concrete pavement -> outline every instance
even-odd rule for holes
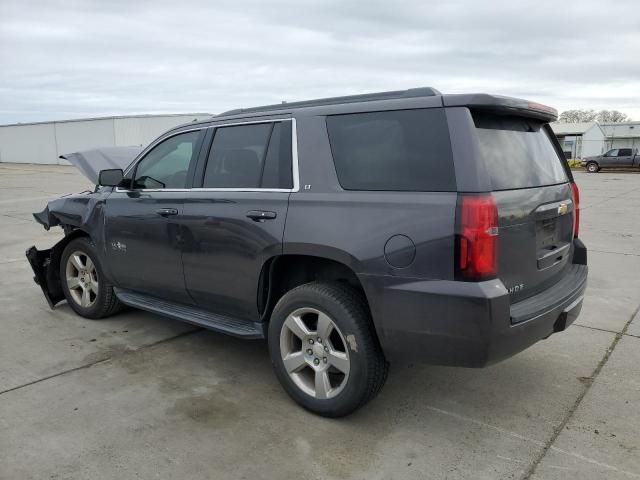
[[[50,311],[23,256],[27,246],[50,247],[62,234],[57,230],[46,232],[31,219],[30,212],[41,210],[49,198],[90,187],[73,168],[0,164],[0,459],[0,479],[171,478],[322,479],[415,479],[640,478],[640,228],[640,175],[624,173],[575,174],[582,191],[582,237],[589,248],[590,281],[581,317],[573,327],[498,365],[482,370],[420,366],[393,368],[382,394],[358,413],[341,420],[319,419],[296,406],[283,392],[272,373],[265,343],[241,341],[142,312],[129,311],[102,321],[89,321],[76,316],[65,304]]]

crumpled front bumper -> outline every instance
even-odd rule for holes
[[[60,254],[59,249],[54,248],[43,250],[37,250],[35,246],[31,246],[26,252],[26,256],[33,270],[35,283],[39,285],[50,307],[52,308],[65,298],[61,286],[57,268],[51,267],[60,264],[55,262],[55,256]]]

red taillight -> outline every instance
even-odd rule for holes
[[[473,196],[469,195],[460,197],[458,232],[458,257],[457,274],[465,280],[481,280],[495,277],[497,273],[498,214],[495,200],[492,195]]]
[[[578,187],[576,183],[572,181],[571,185],[574,205],[574,238],[577,238],[579,234],[580,214],[580,196]]]

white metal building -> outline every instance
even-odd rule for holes
[[[636,148],[640,149],[640,122],[623,122],[619,123],[604,123],[600,125],[605,134],[606,140],[606,150],[614,148]]]
[[[0,125],[0,162],[51,164],[69,164],[65,160],[59,159],[59,155],[97,148],[113,146],[144,146],[168,129],[181,124],[210,117],[209,113],[121,116],[113,117],[6,125]]]
[[[552,123],[551,126],[561,145],[565,154],[568,159],[574,159],[601,154],[605,149],[605,134],[603,130],[597,122],[585,122],[581,123]]]

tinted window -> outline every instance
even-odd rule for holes
[[[197,155],[197,147],[200,132],[195,131],[173,136],[154,147],[137,165],[134,183],[134,188],[160,189],[171,188],[185,188],[188,170],[191,163]]]
[[[491,179],[493,190],[501,190],[544,186],[562,183],[568,180],[561,160],[541,122],[520,117],[503,116],[486,113],[474,112],[473,116],[482,157]]]
[[[604,155],[608,157],[613,157],[618,156],[618,149],[613,149],[611,150],[610,150]]]
[[[629,148],[622,148],[624,149],[619,149],[618,157],[619,156],[628,156],[632,155],[632,150]]]
[[[264,188],[283,188],[288,189],[292,188],[292,148],[291,131],[292,127],[291,122],[275,123],[271,136],[265,162],[261,186]]]
[[[328,116],[326,120],[334,162],[340,184],[344,189],[351,190],[426,191],[454,191],[456,187],[448,129],[443,109],[418,109]]]
[[[291,188],[291,122],[279,122],[277,123],[266,123],[218,128],[215,133],[205,172],[203,187],[208,188]]]

